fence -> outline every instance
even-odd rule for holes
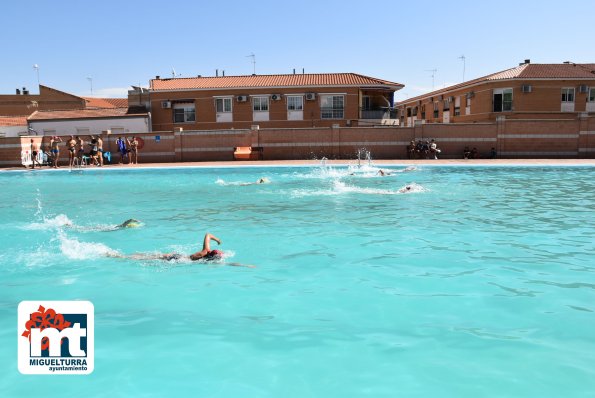
[[[461,158],[464,147],[477,148],[478,152],[486,157],[493,147],[501,158],[595,158],[595,117],[583,114],[573,120],[508,120],[502,119],[495,123],[449,124],[417,124],[412,127],[357,127],[278,129],[239,129],[223,130],[156,132],[136,134],[142,141],[139,158],[141,163],[156,162],[219,161],[233,160],[234,147],[249,146],[262,148],[262,155],[265,160],[328,158],[354,158],[358,150],[364,148],[372,153],[374,159],[403,159],[407,157],[406,147],[411,141],[435,139],[442,151],[440,158]],[[34,140],[43,150],[49,145],[49,137],[0,138],[0,167],[23,166],[22,152],[30,150],[30,139]],[[104,150],[112,152],[112,161],[119,161],[116,141],[118,137],[111,135],[102,135]],[[68,152],[62,148],[59,162],[64,165],[68,160]],[[82,137],[88,142],[88,137]]]

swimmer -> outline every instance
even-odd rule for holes
[[[379,169],[377,173],[377,175],[383,176],[387,176],[392,174],[390,172],[386,172],[381,169]]]
[[[410,185],[406,185],[406,186],[399,189],[398,192],[401,193],[406,193],[411,192],[412,187]]]
[[[221,244],[221,240],[215,236],[207,232],[204,237],[202,250],[199,251],[190,255],[186,255],[179,253],[141,253],[133,254],[128,256],[117,253],[110,253],[106,255],[109,257],[122,258],[126,258],[138,260],[156,260],[173,261],[188,258],[192,261],[204,260],[209,261],[223,259],[223,251],[215,249],[211,251],[210,242],[211,240],[215,241],[219,245]],[[238,263],[225,263],[225,265],[235,266],[254,267],[253,265],[246,265]]]
[[[131,228],[137,228],[141,226],[142,226],[142,222],[138,220],[134,219],[129,219],[120,224],[115,227],[116,229]]]
[[[264,177],[263,177],[259,179],[255,182],[245,183],[238,184],[242,186],[254,185],[263,184],[267,184],[271,182],[268,178]]]

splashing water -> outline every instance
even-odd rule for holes
[[[82,260],[83,259],[92,259],[100,257],[113,256],[117,256],[121,254],[119,252],[101,243],[89,242],[81,242],[74,238],[69,238],[63,231],[59,231],[57,236],[60,246],[61,253],[66,257],[70,259]]]

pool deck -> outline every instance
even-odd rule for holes
[[[467,160],[463,159],[441,159],[435,160],[421,159],[417,160],[399,159],[376,159],[371,161],[374,166],[401,166],[418,165],[429,166],[433,165],[446,166],[563,166],[595,166],[595,159],[471,159]],[[102,169],[118,169],[192,167],[216,167],[267,166],[271,167],[278,166],[316,166],[321,164],[321,160],[273,160],[269,161],[218,161],[196,162],[156,163],[142,163],[137,165],[119,164],[104,165]],[[358,160],[352,159],[350,160],[327,160],[325,164],[332,165],[354,165]],[[12,167],[1,169],[6,171],[25,170],[34,171],[23,167]],[[99,167],[89,166],[88,169],[100,169]],[[59,169],[68,169],[68,167],[63,165]],[[51,168],[43,166],[42,170],[47,170]],[[365,160],[360,163],[365,164]]]

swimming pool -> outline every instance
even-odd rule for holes
[[[438,396],[442,397],[513,396],[585,397],[595,391],[595,215],[595,169],[591,167],[421,167],[411,170],[396,166],[382,167],[392,173],[381,178],[374,167],[336,167],[216,168],[59,171],[1,173],[0,266],[0,390],[3,396],[21,397],[34,391],[57,391],[63,396],[160,396],[263,397]],[[15,328],[18,302],[34,300],[90,300],[95,306],[95,371],[89,376],[23,376],[17,372]],[[105,254],[193,252],[200,248],[206,230],[222,238],[226,259],[212,263],[171,262],[112,258]],[[143,221],[141,228],[111,230],[129,217]],[[256,268],[230,267],[225,263],[255,264]],[[241,185],[267,177],[269,184]]]

